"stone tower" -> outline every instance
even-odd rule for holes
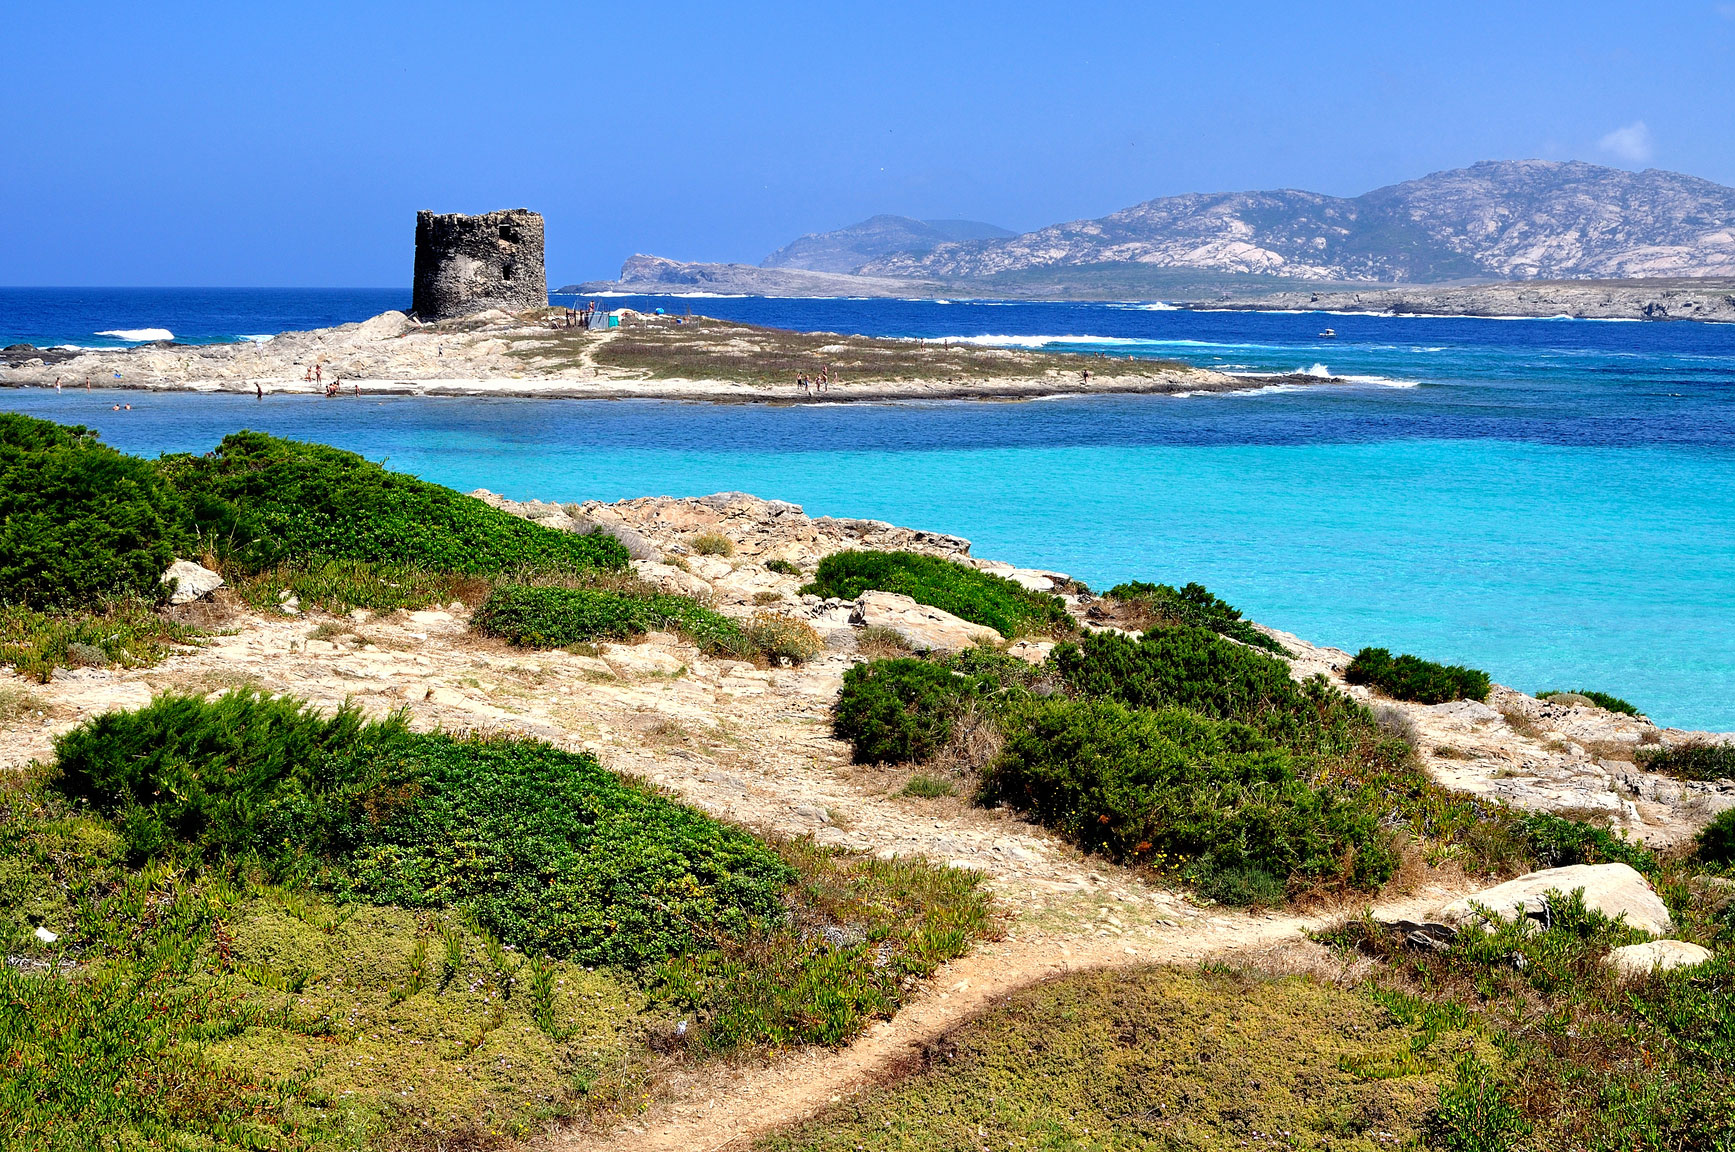
[[[514,312],[547,306],[547,294],[544,261],[544,220],[539,214],[521,208],[479,215],[439,214],[424,210],[417,215],[412,309],[424,321],[451,318],[491,308]]]

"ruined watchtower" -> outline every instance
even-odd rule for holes
[[[521,208],[479,215],[439,214],[424,210],[417,215],[412,309],[421,320],[438,320],[492,308],[515,312],[548,305],[544,261],[544,220],[539,214]]]

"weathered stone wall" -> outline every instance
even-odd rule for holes
[[[439,214],[424,210],[417,217],[412,309],[421,320],[438,320],[495,308],[515,313],[548,304],[544,260],[544,221],[540,215],[522,208],[479,215]]]

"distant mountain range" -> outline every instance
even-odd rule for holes
[[[868,278],[862,290],[884,295],[887,283],[910,282],[911,295],[979,291],[1010,295],[1221,294],[1322,284],[1427,284],[1505,280],[1730,276],[1735,273],[1735,190],[1698,178],[1654,169],[1636,173],[1583,163],[1527,160],[1479,163],[1345,198],[1294,190],[1187,195],[1155,199],[1097,219],[1059,224],[1021,235],[977,223],[878,216],[838,231],[806,235],[764,258],[762,269]],[[754,291],[749,266],[669,265],[683,269],[727,267],[733,291]]]

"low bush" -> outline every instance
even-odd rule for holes
[[[1638,708],[1625,700],[1611,694],[1587,689],[1575,689],[1573,690],[1550,690],[1537,693],[1536,698],[1545,700],[1560,697],[1580,697],[1594,705],[1609,711],[1637,717],[1642,715]]]
[[[1391,698],[1427,704],[1437,704],[1459,699],[1486,700],[1490,687],[1490,679],[1487,673],[1457,665],[1443,665],[1406,654],[1393,657],[1388,649],[1364,648],[1352,661],[1345,674],[1349,683],[1373,687]]]
[[[760,612],[742,630],[746,640],[773,664],[785,663],[797,666],[814,658],[823,650],[823,642],[813,627],[806,622],[780,613]]]
[[[157,466],[167,485],[185,501],[198,545],[241,572],[255,572],[286,564],[303,565],[322,560],[354,560],[441,572],[488,574],[525,570],[624,569],[629,555],[620,541],[599,531],[584,535],[558,531],[506,513],[471,497],[368,462],[359,455],[323,445],[284,440],[260,433],[242,432],[227,436],[211,454],[167,456]]]
[[[792,562],[781,558],[773,558],[765,563],[765,568],[769,571],[784,575],[799,577],[802,573],[802,569]]]
[[[939,664],[906,657],[855,665],[846,672],[834,712],[834,731],[838,738],[851,742],[857,763],[901,763],[925,759],[939,750],[951,736],[953,722],[980,689],[976,681]]]
[[[1625,863],[1641,872],[1654,875],[1660,867],[1656,856],[1641,844],[1626,840],[1601,827],[1544,813],[1532,813],[1519,819],[1519,826],[1537,867],[1550,868],[1582,864]]]
[[[1006,718],[1004,750],[985,775],[984,796],[1026,809],[1088,849],[1127,861],[1165,860],[1211,895],[1241,902],[1275,902],[1290,876],[1305,881],[1338,880],[1357,887],[1378,886],[1394,873],[1397,858],[1375,812],[1336,791],[1316,789],[1303,780],[1291,755],[1251,727],[1177,708],[1133,710],[1114,701],[1049,698],[1016,705]]]
[[[505,942],[589,964],[643,965],[680,951],[710,944],[716,935],[745,936],[781,918],[780,894],[793,874],[776,856],[746,834],[629,783],[601,768],[593,758],[532,741],[410,733],[397,719],[367,724],[350,708],[328,719],[295,700],[234,691],[213,701],[164,695],[136,713],[105,713],[57,740],[58,789],[113,821],[134,859],[258,858],[282,876],[316,871],[326,884],[381,902],[421,908],[462,907]]]
[[[1637,762],[1644,770],[1660,773],[1687,780],[1708,781],[1735,777],[1735,743],[1692,742],[1673,746],[1638,750]]]
[[[821,559],[813,581],[802,589],[803,593],[853,600],[869,589],[901,594],[961,618],[996,629],[1006,638],[1027,634],[1064,634],[1074,630],[1073,622],[1059,597],[1029,590],[1011,580],[985,573],[949,560],[908,552],[842,551]]]
[[[640,595],[598,589],[507,584],[496,586],[472,618],[472,625],[480,632],[524,647],[550,648],[600,640],[624,640],[664,627],[678,632],[710,654],[746,659],[759,651],[737,623],[685,597],[658,594]]]
[[[1735,807],[1721,812],[1702,829],[1695,842],[1698,859],[1717,866],[1735,864]]]
[[[1241,613],[1198,583],[1190,583],[1179,589],[1168,585],[1143,582],[1128,582],[1113,587],[1104,595],[1134,604],[1150,623],[1182,624],[1205,628],[1240,642],[1281,654],[1287,654],[1281,644],[1259,631],[1241,617]]]
[[[687,542],[695,555],[729,557],[734,555],[735,547],[732,541],[720,532],[708,532],[697,535]]]
[[[952,782],[944,778],[920,773],[911,776],[898,794],[909,797],[923,799],[934,799],[956,795],[956,789]]]
[[[94,431],[78,426],[64,426],[11,413],[0,413],[0,603],[39,609],[89,609],[116,598],[132,597],[159,603],[167,594],[158,581],[187,539],[181,501],[163,485],[153,464],[102,445]]]

